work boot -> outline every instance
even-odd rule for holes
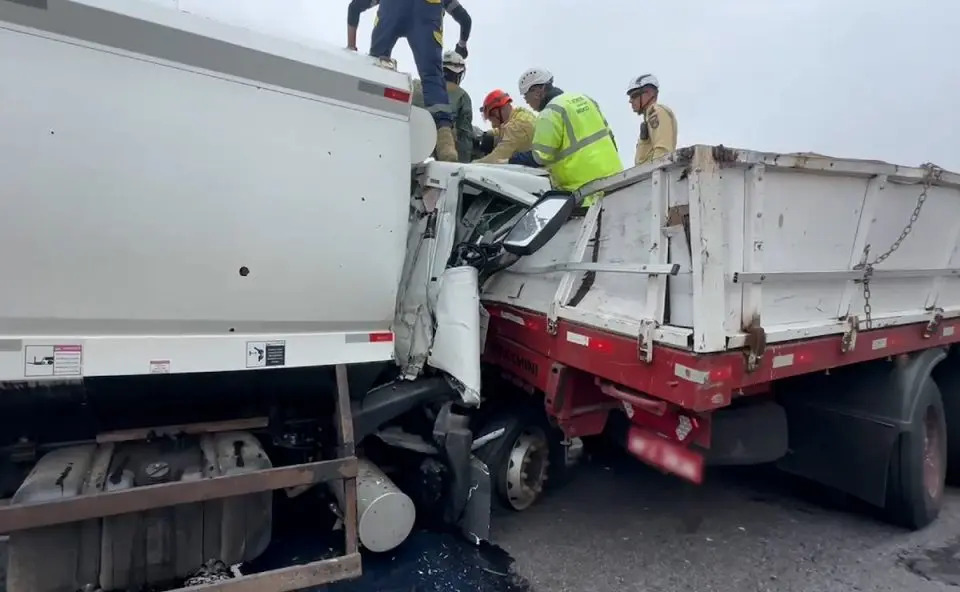
[[[453,133],[453,127],[445,126],[437,129],[436,156],[436,160],[441,161],[454,162],[458,162],[458,154]]]

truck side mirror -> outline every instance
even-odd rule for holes
[[[572,193],[566,192],[552,191],[546,193],[543,198],[527,211],[513,227],[503,240],[502,247],[509,253],[520,256],[530,255],[538,250],[548,242],[559,230],[569,217],[575,207],[575,200]]]

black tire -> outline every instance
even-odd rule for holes
[[[951,485],[960,485],[960,369],[957,364],[960,360],[960,354],[955,350],[933,370],[933,376],[941,394],[947,428],[947,483]]]
[[[549,423],[544,412],[531,406],[519,406],[508,411],[501,412],[493,416],[475,433],[479,436],[503,428],[505,434],[476,450],[475,455],[488,466],[491,475],[494,497],[501,507],[515,511],[523,511],[538,501],[545,490],[554,488],[566,481],[570,472],[567,468],[566,450],[563,444],[563,434]],[[522,443],[523,436],[542,437],[545,442],[547,466],[544,480],[533,476],[535,496],[531,502],[526,496],[519,500],[509,472],[520,470],[515,464],[511,464],[511,455]],[[534,466],[534,473],[540,474],[539,466]]]
[[[943,505],[947,459],[947,435],[944,408],[940,392],[935,382],[928,377],[921,388],[908,430],[901,433],[892,451],[888,477],[886,515],[891,522],[912,530],[918,530],[928,525],[936,519]]]

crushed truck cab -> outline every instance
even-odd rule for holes
[[[359,547],[383,552],[401,543],[424,507],[480,540],[488,531],[489,499],[476,491],[490,469],[475,453],[501,436],[476,439],[482,386],[480,354],[485,323],[477,296],[489,247],[456,248],[483,228],[498,228],[525,212],[550,185],[543,176],[513,169],[422,163],[434,149],[437,129],[427,111],[411,106],[411,78],[370,58],[333,47],[311,47],[155,5],[114,0],[51,0],[36,3],[0,1],[0,75],[19,97],[0,110],[0,174],[7,190],[0,204],[0,233],[5,251],[0,314],[0,493],[0,533],[11,533],[7,591],[36,592],[183,582],[209,561],[250,561],[270,543],[273,490],[328,497],[344,525],[344,556],[218,583],[283,591],[359,575]],[[158,549],[133,561],[116,549]],[[386,475],[374,462],[405,469]],[[254,512],[246,531],[237,521]]]
[[[0,2],[0,74],[20,97],[0,111],[0,172],[8,192],[0,204],[0,235],[10,256],[0,266],[6,288],[0,298],[0,496],[13,502],[0,507],[0,532],[11,532],[7,591],[45,592],[89,586],[115,588],[185,579],[210,560],[252,561],[271,541],[273,490],[327,496],[345,524],[345,555],[298,568],[236,578],[230,584],[280,590],[356,576],[360,571],[359,547],[383,552],[400,544],[425,508],[479,541],[489,531],[490,449],[504,434],[483,432],[481,353],[486,320],[479,305],[479,287],[503,255],[488,235],[501,239],[550,186],[541,172],[423,161],[435,149],[436,128],[428,112],[411,105],[411,78],[368,57],[330,47],[310,47],[151,4],[104,0],[51,0],[41,3]],[[110,549],[158,546],[158,552],[132,562]],[[533,224],[522,249],[562,222],[558,217],[549,230]],[[247,508],[258,515],[246,531],[236,524]],[[134,528],[157,515],[157,529]],[[404,469],[386,475],[375,463]],[[62,550],[51,562],[44,545]],[[170,504],[199,519],[186,521]],[[194,544],[215,531],[221,539]],[[80,553],[91,544],[103,553]]]

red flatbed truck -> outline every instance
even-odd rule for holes
[[[886,509],[891,521],[916,529],[934,520],[942,504],[948,460],[960,465],[960,372],[955,345],[960,338],[960,254],[960,177],[932,165],[915,168],[813,155],[770,154],[697,145],[585,188],[582,194],[605,191],[602,203],[573,217],[548,245],[487,281],[481,298],[490,317],[483,359],[520,388],[542,395],[547,414],[568,438],[611,434],[640,460],[695,483],[702,483],[705,465],[777,463],[782,469],[839,489]]]

